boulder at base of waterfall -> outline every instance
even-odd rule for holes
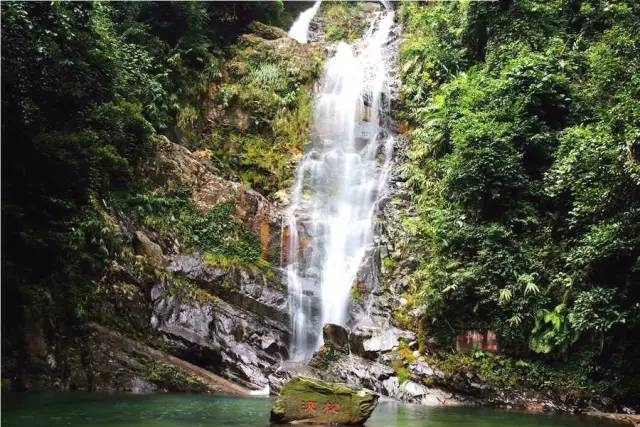
[[[323,328],[323,339],[325,346],[330,345],[336,350],[342,350],[348,353],[349,351],[349,336],[347,330],[343,327],[339,325],[327,323]]]
[[[400,343],[400,339],[404,339],[408,341],[412,341],[416,339],[415,334],[409,331],[403,330],[393,327],[388,327],[384,328],[376,327],[361,326],[352,329],[349,338],[351,352],[365,358],[375,360],[381,354],[390,352],[398,347]]]
[[[297,376],[285,384],[272,408],[271,415],[271,423],[302,423],[322,425],[362,425],[370,417],[378,402],[378,395],[365,390],[342,383],[332,383],[313,378]]]

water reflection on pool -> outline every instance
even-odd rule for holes
[[[80,393],[35,394],[3,394],[2,411],[2,423],[4,427],[17,426],[26,427],[91,426],[114,427],[179,426],[226,427],[264,427],[269,425],[268,420],[272,399],[224,397],[196,394],[161,394],[139,395]],[[366,427],[446,427],[463,426],[486,427],[528,427],[549,426],[560,427],[613,426],[619,425],[584,417],[553,415],[536,415],[519,412],[476,408],[435,408],[391,402],[381,402]]]

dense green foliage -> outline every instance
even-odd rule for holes
[[[324,31],[325,40],[333,42],[340,41],[349,42],[361,37],[365,29],[366,22],[355,17],[361,12],[362,6],[361,2],[345,1],[339,2],[327,2],[323,3],[321,13],[324,17],[325,24]]]
[[[490,384],[502,388],[523,388],[531,390],[552,390],[558,393],[568,403],[583,396],[608,394],[611,384],[607,381],[594,381],[589,378],[591,367],[577,360],[571,362],[563,369],[559,369],[555,366],[544,361],[516,359],[501,355],[496,355],[480,351],[475,351],[470,354],[440,355],[433,355],[428,358],[429,363],[440,368],[449,375],[463,375],[471,369]]]
[[[218,125],[210,129],[206,139],[217,164],[224,173],[241,177],[242,181],[265,194],[289,187],[297,159],[308,137],[312,115],[311,100],[311,87],[319,76],[323,55],[317,47],[298,44],[291,40],[266,40],[250,35],[242,37],[233,57],[224,68],[229,77],[217,87],[213,96]]]
[[[134,208],[134,225],[160,231],[171,226],[185,248],[209,252],[208,259],[223,262],[255,262],[260,257],[254,237],[230,218],[230,206],[222,204],[205,214],[197,213],[187,194],[163,194],[156,188],[145,188],[140,169],[154,158],[156,134],[164,134],[172,140],[208,154],[229,177],[238,177],[260,161],[250,157],[241,165],[215,155],[226,150],[220,122],[208,120],[219,104],[225,116],[220,87],[234,83],[226,65],[240,52],[246,51],[238,36],[251,31],[253,20],[288,27],[303,4],[285,5],[279,2],[123,2],[119,3],[3,2],[2,20],[3,316],[3,361],[29,364],[21,354],[27,346],[25,330],[38,322],[47,326],[40,333],[54,340],[66,327],[87,319],[90,299],[109,266],[125,266],[134,263],[130,239],[123,231],[122,203]],[[271,83],[269,70],[258,70],[259,60],[247,63],[247,72],[254,80],[241,83],[246,86],[265,81],[263,92],[277,92],[287,110],[275,112],[262,122],[263,129],[273,125],[282,140],[286,132],[295,132],[298,142],[306,130],[308,106],[300,114],[293,103],[305,101],[305,91],[291,86],[302,78],[294,72]],[[261,151],[266,142],[257,135],[245,141],[244,152]],[[304,76],[309,87],[314,74],[310,72]]]
[[[420,266],[411,278],[405,305],[392,313],[399,324],[418,327],[422,350],[431,336],[446,344],[462,329],[491,329],[497,331],[504,354],[496,356],[480,352],[469,355],[432,354],[430,362],[453,374],[472,368],[495,385],[537,387],[564,385],[584,392],[607,393],[633,401],[639,398],[636,362],[640,356],[640,226],[640,7],[632,0],[503,0],[496,2],[405,2],[400,9],[406,32],[401,68],[405,109],[400,114],[410,127],[409,161],[404,170],[420,215],[405,222],[419,244]],[[320,72],[323,49],[278,38],[279,29],[251,24],[255,20],[286,27],[303,4],[275,2],[123,2],[119,3],[11,2],[2,3],[3,361],[12,370],[26,361],[28,335],[62,336],[69,325],[91,319],[90,307],[100,304],[97,284],[110,268],[143,276],[132,251],[128,227],[153,232],[159,240],[176,239],[181,250],[203,252],[205,262],[218,265],[241,264],[264,266],[256,236],[233,218],[232,204],[220,203],[207,212],[198,211],[189,192],[156,187],[141,177],[144,166],[153,161],[157,133],[198,152],[221,175],[270,194],[287,187],[310,126],[311,89]],[[361,3],[324,3],[321,11],[327,41],[351,40],[362,34]],[[214,305],[216,299],[192,283],[171,280],[169,292]],[[158,364],[146,379],[171,385],[191,381]],[[410,378],[405,365],[416,356],[404,345],[395,368],[401,380]],[[116,279],[125,291],[135,282],[124,274]],[[364,296],[354,287],[350,297],[356,302]],[[394,260],[386,257],[384,268],[394,269]]]
[[[247,229],[233,217],[233,203],[219,203],[205,213],[199,211],[192,200],[190,191],[184,190],[177,190],[169,194],[159,190],[143,193],[126,193],[120,194],[115,198],[118,208],[130,215],[137,223],[144,227],[155,231],[164,236],[175,235],[185,247],[186,251],[196,250],[209,254],[209,259],[214,258],[228,262],[261,264],[260,243],[256,235]]]
[[[3,324],[21,325],[25,310],[30,309],[59,318],[75,318],[82,315],[86,292],[92,277],[100,273],[109,259],[119,255],[123,239],[106,218],[102,201],[111,188],[122,188],[133,176],[133,171],[152,151],[150,137],[154,129],[143,102],[132,95],[148,91],[147,82],[155,77],[149,56],[141,49],[117,49],[126,43],[116,30],[112,16],[116,11],[103,4],[75,3],[4,3],[2,9],[2,68],[3,230],[4,260],[3,307]],[[19,345],[20,327],[3,330],[8,342]],[[147,61],[149,67],[130,68],[135,61]]]
[[[495,329],[506,353],[513,356],[571,360],[582,365],[581,375],[609,381],[615,392],[632,400],[639,393],[632,361],[640,360],[640,347],[634,338],[640,330],[640,82],[637,71],[640,67],[640,9],[635,1],[506,0],[494,3],[404,3],[402,11],[407,31],[402,57],[405,115],[411,126],[410,161],[405,170],[421,216],[406,222],[421,240],[422,261],[412,280],[425,331],[448,342],[457,331],[468,329]]]

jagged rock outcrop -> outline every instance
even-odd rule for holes
[[[287,359],[289,338],[286,285],[280,271],[274,267],[234,263],[213,264],[197,252],[181,253],[179,245],[166,249],[175,253],[167,255],[166,274],[150,290],[152,311],[150,322],[153,329],[159,333],[173,354],[211,370],[252,389],[263,389],[269,385],[269,376],[274,373],[281,361]],[[231,202],[234,207],[233,216],[260,237],[263,257],[277,267],[280,261],[280,217],[278,211],[263,196],[239,183],[220,178],[212,165],[184,147],[172,143],[165,138],[160,138],[155,159],[147,177],[167,189],[185,186],[191,189],[194,203],[204,212],[220,202]]]
[[[345,354],[333,351],[330,346],[326,346],[317,352],[309,363],[313,375],[329,381],[338,381],[371,390],[381,395],[400,400],[428,405],[456,405],[466,401],[465,398],[436,386],[428,386],[412,380],[406,381],[399,379],[394,369],[387,364],[369,360],[353,354]]]
[[[181,299],[179,296],[167,294],[164,285],[158,285],[152,289],[153,313],[151,320],[151,325],[162,334],[172,353],[252,389],[262,389],[269,384],[267,376],[274,372],[280,362],[288,357],[287,349],[288,333],[286,326],[270,319],[256,314],[218,299],[212,302],[202,302]]]
[[[200,287],[226,301],[248,311],[286,325],[288,321],[287,300],[287,291],[281,271],[260,269],[259,267],[235,265],[224,266],[208,265],[199,253],[190,254],[178,254],[172,257],[167,270],[176,275],[195,281]]]
[[[310,369],[306,374],[329,381],[342,382],[371,390],[381,395],[400,400],[428,405],[458,405],[466,399],[444,390],[436,384],[422,383],[421,379],[431,375],[436,376],[437,372],[424,363],[414,363],[416,377],[406,381],[400,379],[391,365],[394,354],[391,350],[397,348],[400,339],[407,332],[392,328],[388,330],[368,329],[362,336],[338,325],[328,324],[323,328],[324,345],[307,364]],[[365,351],[360,355],[355,353],[352,344],[355,336],[355,346],[361,350],[364,343],[373,339],[374,334],[378,334],[373,341],[376,350]],[[417,377],[418,372],[423,377]]]
[[[416,340],[413,332],[400,329],[392,326],[384,327],[365,326],[361,325],[356,327],[349,332],[349,340],[351,352],[360,356],[374,360],[378,358],[381,354],[390,352],[398,348],[401,340],[410,341]]]
[[[149,164],[145,172],[146,177],[153,183],[169,190],[185,187],[191,190],[193,201],[199,209],[205,212],[217,204],[230,201],[234,207],[234,217],[259,236],[262,247],[262,254],[264,258],[277,264],[280,262],[280,218],[279,213],[264,196],[240,183],[227,180],[217,175],[218,170],[205,158],[200,158],[185,147],[171,142],[166,137],[160,136],[156,142],[156,156]]]
[[[333,349],[341,351],[349,352],[349,332],[343,327],[339,325],[333,324],[325,324],[323,328],[323,340],[326,346],[331,346]]]

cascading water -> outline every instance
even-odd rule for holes
[[[326,63],[324,76],[315,100],[315,112],[312,141],[298,167],[289,210],[287,227],[284,234],[288,238],[287,275],[290,299],[290,310],[293,336],[291,354],[293,360],[301,360],[309,357],[321,342],[321,328],[324,323],[346,324],[351,288],[366,251],[371,247],[373,238],[373,220],[379,196],[384,187],[393,145],[393,137],[387,127],[389,103],[389,69],[390,55],[387,46],[394,20],[393,11],[385,11],[378,14],[362,39],[352,44],[339,43],[334,54]]]
[[[321,0],[317,0],[313,6],[307,9],[301,13],[293,24],[288,33],[290,37],[303,44],[307,43],[308,39],[308,33],[310,24],[312,20],[316,14],[321,4]]]

